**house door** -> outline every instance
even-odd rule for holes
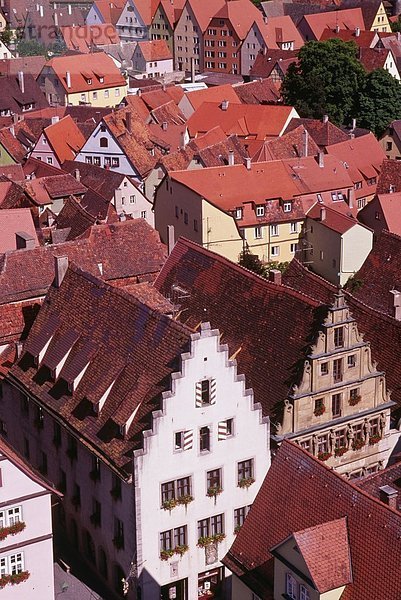
[[[161,600],[187,600],[188,596],[187,595],[187,579],[184,579],[161,587]]]
[[[221,598],[222,589],[223,573],[223,568],[218,568],[216,569],[212,569],[198,575],[198,599],[210,600],[214,599],[216,600]]]

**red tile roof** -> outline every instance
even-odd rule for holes
[[[365,25],[361,8],[351,8],[353,9],[338,10],[326,12],[321,12],[312,14],[304,15],[304,19],[309,26],[314,35],[316,40],[320,40],[323,33],[327,28],[334,29],[338,26],[341,29],[355,30],[358,26],[360,30],[365,30]]]
[[[66,160],[73,160],[85,142],[85,138],[76,124],[69,114],[55,123],[54,123],[44,129],[44,133],[59,163],[61,164]]]
[[[401,515],[372,497],[293,443],[285,441],[280,448],[269,470],[244,524],[223,561],[230,569],[244,580],[260,597],[271,598],[273,579],[273,558],[270,550],[295,532],[315,527],[336,520],[346,518],[352,568],[352,582],[347,585],[341,596],[341,600],[363,600],[367,598],[394,599],[401,597],[401,567],[398,559],[400,542]],[[333,542],[332,556],[343,554],[339,544],[346,542],[343,537]],[[316,552],[313,568],[318,570],[321,558]],[[333,577],[337,576],[340,565],[333,565]]]
[[[204,32],[208,26],[211,20],[214,16],[225,4],[225,0],[187,0],[187,4],[189,5],[192,10],[202,32]]]
[[[115,28],[111,23],[102,23],[104,24],[59,27],[65,43],[68,49],[72,50],[76,50],[82,53],[88,53],[92,52],[95,46],[113,44],[117,44],[120,40]]]
[[[370,72],[376,69],[384,68],[386,61],[388,57],[391,52],[391,50],[384,48],[373,48],[359,47],[359,59],[362,64],[367,72]]]
[[[344,41],[351,41],[355,42],[359,46],[365,48],[371,48],[374,41],[378,33],[373,31],[359,30],[358,36],[356,30],[342,29],[338,31],[330,29],[325,29],[322,34],[320,38],[321,41],[325,41],[329,39],[340,39]]]
[[[125,5],[125,0],[95,0],[94,5],[99,12],[102,16],[104,23],[111,23],[115,25],[117,22]]]
[[[317,156],[319,152],[319,148],[313,139],[302,125],[301,125],[273,140],[264,141],[257,153],[252,158],[252,162],[263,162],[271,160],[279,160],[305,156],[305,140],[307,135],[307,156]]]
[[[68,160],[63,163],[63,171],[67,172],[75,176],[76,171],[79,171],[79,177],[81,184],[93,190],[104,197],[106,200],[111,201],[113,200],[116,189],[120,187],[123,181],[126,176],[117,172],[86,163],[70,160]]]
[[[256,57],[256,59],[251,69],[250,74],[254,79],[256,77],[261,78],[267,78],[271,76],[273,70],[278,66],[285,73],[289,65],[297,61],[298,51],[282,50],[269,48],[266,52],[259,52]]]
[[[285,133],[292,131],[302,125],[307,130],[311,137],[318,146],[323,149],[327,146],[343,142],[349,141],[349,135],[329,121],[324,121],[315,119],[299,118],[292,118],[285,131]]]
[[[24,191],[35,204],[40,205],[48,205],[58,198],[64,198],[73,194],[76,195],[84,194],[87,189],[70,174],[61,173],[61,174],[54,175],[27,180],[22,185]]]
[[[200,108],[203,103],[208,102],[220,103],[224,100],[234,104],[241,104],[241,100],[238,96],[234,87],[228,84],[217,86],[215,86],[199,90],[192,91],[185,94],[187,100],[195,111]]]
[[[251,81],[251,82],[234,86],[235,92],[243,104],[267,104],[280,102],[281,97],[276,84],[269,79],[261,79],[263,80]]]
[[[66,230],[65,241],[73,240],[79,237],[87,231],[96,221],[96,217],[91,215],[88,211],[84,209],[78,201],[74,197],[70,197],[66,201],[62,209],[56,218],[57,229]]]
[[[149,41],[141,41],[137,43],[137,48],[142,54],[146,62],[154,61],[167,60],[172,60],[173,56],[171,51],[165,40],[153,40]]]
[[[30,208],[13,208],[0,210],[0,254],[17,248],[16,241],[16,234],[20,232],[27,234],[32,237],[34,246],[39,246],[39,242],[37,236]]]
[[[294,22],[289,15],[284,15],[282,16],[271,17],[267,19],[267,22],[261,28],[265,40],[269,49],[274,48],[280,49],[279,43],[292,42],[294,50],[300,49],[304,44],[303,38],[296,27]]]
[[[280,105],[270,105],[238,104],[229,103],[227,110],[223,110],[221,103],[211,102],[204,102],[191,116],[188,120],[187,125],[191,137],[195,137],[201,133],[205,133],[214,127],[219,125],[227,135],[234,133],[243,138],[263,140],[281,135],[294,111],[292,107]]]
[[[270,31],[265,31],[266,27],[261,13],[255,5],[246,0],[231,0],[224,3],[222,7],[218,8],[216,6],[216,11],[212,16],[216,19],[228,19],[229,22],[239,40],[244,40],[255,22],[259,25],[260,29],[265,32],[265,36],[266,38]]]
[[[401,192],[394,192],[396,193],[379,194],[375,197],[382,211],[385,221],[384,228],[391,233],[401,236],[401,217],[400,213],[401,205]],[[363,223],[363,219],[361,215],[361,220]],[[370,202],[367,206],[369,207]]]
[[[12,133],[9,128],[4,128],[0,130],[0,143],[3,147],[17,163],[22,163],[28,152],[18,140]]]
[[[183,325],[142,303],[133,296],[71,266],[68,270],[60,288],[49,288],[48,301],[43,304],[28,337],[21,360],[9,371],[8,378],[15,380],[32,394],[51,412],[55,412],[76,432],[82,443],[88,446],[106,462],[129,478],[132,474],[132,451],[143,446],[142,432],[152,427],[152,411],[162,408],[162,392],[168,389],[171,373],[179,369],[181,353],[188,351],[191,331]],[[39,384],[35,376],[38,369],[30,359],[49,337],[49,323],[52,328],[53,338],[43,359],[44,365],[54,365],[54,358],[70,351],[56,384],[48,379]],[[68,393],[66,382],[72,383],[89,362],[75,392]],[[94,407],[111,387],[101,411],[95,413]],[[137,409],[136,415],[129,424],[125,436],[120,433]]]
[[[321,210],[322,206],[320,203],[316,203],[308,212],[308,217],[321,222],[326,227],[342,235],[355,226],[364,227],[357,220],[330,207],[326,206],[325,211],[326,215],[324,221],[321,221]]]
[[[70,94],[120,86],[126,86],[126,81],[112,59],[103,52],[97,52],[95,53],[55,57],[46,63],[46,67],[51,67],[54,71],[66,92]],[[67,88],[66,74],[68,71],[71,76],[71,87]],[[99,80],[103,77],[103,83]],[[88,83],[89,79],[93,83]]]
[[[389,193],[391,188],[395,192],[401,192],[401,161],[394,159],[385,159],[382,164],[380,175],[378,179],[377,188],[377,194],[385,194]],[[400,131],[401,134],[401,128]]]
[[[0,304],[2,304],[45,295],[54,277],[54,256],[68,256],[70,260],[94,275],[99,275],[99,264],[102,264],[102,277],[107,281],[122,279],[135,282],[151,280],[160,270],[166,258],[165,248],[161,243],[158,233],[142,219],[136,219],[114,224],[93,226],[87,233],[84,239],[32,249],[19,250],[0,255]]]

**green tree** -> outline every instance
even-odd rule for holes
[[[401,32],[401,17],[399,14],[398,19],[398,20],[394,22],[390,22],[390,24],[392,32]]]
[[[17,50],[20,56],[38,56],[38,55],[47,57],[47,52],[45,47],[36,40],[27,40],[21,39],[17,45]]]
[[[8,25],[6,28],[2,31],[0,33],[0,40],[8,47],[12,39],[12,33]]]
[[[240,254],[239,264],[247,269],[256,273],[261,276],[266,277],[267,271],[266,267],[262,263],[257,255],[252,254],[247,248]]]
[[[291,65],[283,82],[282,89],[283,98],[286,103],[295,107],[302,117],[320,118],[325,114],[329,115],[330,120],[339,125],[348,124],[353,117],[357,117],[358,91],[363,86],[366,75],[363,67],[357,58],[358,50],[355,42],[344,42],[338,39],[332,39],[322,42],[313,41],[304,45],[299,52],[298,62]]]
[[[359,98],[359,113],[358,124],[374,132],[376,136],[380,137],[392,121],[401,118],[401,83],[397,80],[384,69],[376,69],[366,76],[365,83],[360,91]]]

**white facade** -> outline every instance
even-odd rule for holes
[[[183,356],[181,373],[173,375],[172,391],[164,394],[163,410],[154,415],[153,430],[144,433],[144,449],[134,453],[134,468],[138,569],[143,598],[158,598],[161,585],[161,597],[191,600],[197,599],[201,588],[205,591],[209,583],[213,589],[213,577],[223,579],[223,570],[220,560],[226,553],[234,540],[234,530],[242,519],[238,509],[243,509],[244,515],[252,503],[270,465],[268,418],[263,420],[260,405],[255,404],[252,391],[246,389],[244,376],[237,374],[235,361],[229,359],[228,347],[219,345],[220,334],[203,324],[201,334],[193,334],[191,352]],[[186,492],[194,499],[185,506],[179,504],[170,510],[162,507],[168,490],[174,488],[173,496],[176,500],[183,489],[183,480],[187,480]],[[203,528],[209,526],[208,537],[220,532],[226,536],[224,540],[205,549],[197,546],[198,538],[202,537],[199,524],[203,520]],[[171,546],[188,545],[188,550],[181,556],[175,553],[167,560],[161,560],[160,553],[169,537],[171,531]],[[211,480],[208,472],[219,470],[217,485],[223,490],[214,497],[207,496]],[[244,479],[238,469],[242,469],[244,460],[252,466],[249,475],[254,481],[249,487],[239,487],[239,477],[244,485]],[[209,382],[209,403],[202,404],[199,392],[202,381]],[[200,439],[205,427],[209,428],[209,450],[201,450]]]
[[[143,75],[142,78],[161,78],[173,72],[173,58],[158,60],[147,61],[143,55],[139,45],[135,49],[133,56],[133,69]]]
[[[144,22],[138,10],[137,9],[133,0],[127,0],[127,1],[116,25],[117,32],[121,40],[131,42],[147,40],[149,39],[149,31],[147,26]]]
[[[0,593],[5,600],[27,600],[28,598],[44,600],[54,600],[53,552],[51,506],[51,492],[36,480],[31,478],[28,473],[7,457],[7,452],[0,447],[0,471],[1,475],[0,492],[0,531],[2,532],[0,544],[0,582],[4,582],[6,575],[23,579],[13,584],[11,582],[0,588]],[[22,529],[14,534],[15,528]],[[7,531],[11,532],[3,538]]]
[[[31,153],[31,157],[42,161],[58,168],[62,168],[54,153],[46,137],[45,133],[42,133],[39,138],[36,144]]]
[[[122,212],[134,218],[143,218],[154,228],[154,219],[153,206],[152,202],[148,200],[139,188],[135,186],[133,182],[126,176],[119,187],[115,190],[113,203],[119,216]]]

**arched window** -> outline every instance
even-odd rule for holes
[[[108,138],[106,137],[101,137],[100,140],[100,147],[107,148],[108,146]]]

